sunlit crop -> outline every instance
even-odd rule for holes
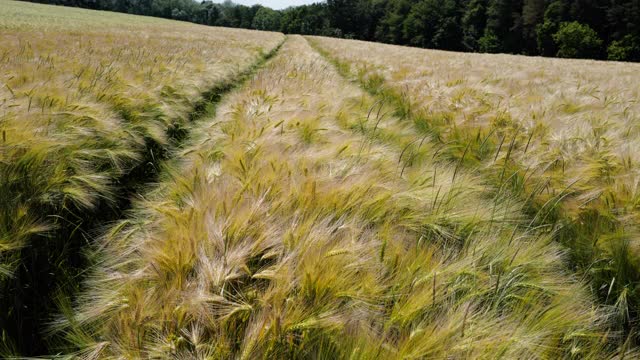
[[[0,290],[0,354],[13,347],[7,337],[21,338],[26,348],[37,330],[25,326],[28,316],[45,323],[50,316],[37,309],[57,286],[68,286],[78,281],[68,256],[80,257],[78,245],[88,243],[99,231],[100,222],[112,218],[144,181],[152,181],[162,158],[185,137],[189,124],[199,113],[207,110],[203,95],[214,95],[219,87],[229,85],[238,74],[245,72],[283,40],[283,34],[206,27],[164,20],[0,0]],[[7,328],[23,329],[24,334],[12,334]],[[52,289],[44,292],[40,284]]]
[[[393,115],[393,110],[347,81],[300,37],[290,37],[277,56],[246,85],[226,97],[214,117],[201,121],[188,145],[167,168],[161,185],[137,203],[132,216],[114,226],[100,241],[104,261],[87,284],[87,292],[59,323],[86,358],[351,358],[557,358],[573,356],[596,358],[607,356],[608,341],[619,335],[604,332],[610,315],[594,306],[588,292],[564,267],[562,250],[544,233],[529,226],[520,201],[506,193],[496,194],[465,168],[434,161],[435,144],[411,123]]]
[[[6,257],[7,252],[23,245],[28,236],[54,228],[57,220],[43,218],[68,208],[91,209],[101,200],[113,201],[117,194],[116,180],[143,159],[146,140],[164,145],[186,125],[189,113],[204,91],[252,64],[261,51],[266,52],[280,41],[280,35],[239,30],[217,29],[139,17],[135,22],[122,15],[2,1],[0,20],[0,126],[2,146],[0,153],[0,196],[3,202],[0,208],[0,257]],[[11,270],[4,261],[0,263],[0,275],[8,275]]]
[[[396,105],[401,114],[443,144],[442,158],[461,162],[469,169],[475,169],[499,191],[507,190],[526,202],[531,223],[546,228],[564,247],[570,255],[569,267],[576,267],[580,276],[590,281],[591,290],[618,315],[617,325],[628,330],[635,325],[640,304],[637,285],[640,278],[640,260],[638,256],[639,184],[640,109],[639,66],[635,64],[577,60],[565,60],[503,55],[467,54],[417,49],[360,42],[313,38],[313,42],[339,64],[343,70],[372,92]]]
[[[199,26],[164,20],[0,0],[0,290],[0,356],[45,350],[67,358],[96,359],[560,359],[635,358],[640,256],[637,245],[639,116],[639,65],[498,55],[461,54],[343,40]],[[27,349],[36,338],[38,349]]]

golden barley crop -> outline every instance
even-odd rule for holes
[[[466,169],[434,161],[435,145],[412,124],[392,114],[393,110],[348,82],[299,36],[290,36],[278,54],[247,85],[226,97],[214,117],[200,121],[188,144],[166,168],[162,183],[138,202],[130,217],[115,225],[100,241],[103,260],[91,277],[79,302],[56,324],[80,350],[74,355],[86,358],[200,358],[205,359],[308,358],[519,358],[606,357],[608,339],[618,335],[604,332],[610,315],[596,307],[582,285],[563,266],[561,249],[544,233],[528,226],[519,199],[497,194]]]
[[[31,4],[2,0],[0,6],[0,130],[2,134],[0,156],[0,195],[2,199],[0,223],[0,258],[8,257],[7,252],[20,247],[29,236],[52,229],[57,221],[42,216],[59,214],[64,208],[92,209],[101,199],[111,201],[116,195],[115,181],[141,160],[146,139],[166,146],[172,133],[185,127],[189,113],[204,91],[249,67],[261,53],[267,52],[282,40],[279,34],[212,28],[156,19]],[[6,261],[1,261],[0,276],[11,273]]]
[[[0,356],[16,354],[36,337],[60,357],[88,359],[445,359],[606,359],[638,357],[635,326],[639,307],[638,180],[638,65],[497,55],[461,54],[343,40],[201,26],[167,20],[0,0],[0,289],[9,289],[0,295],[0,321]],[[44,311],[22,296],[51,296]],[[39,292],[26,289],[58,276],[55,284]],[[74,264],[70,251],[85,260]]]
[[[592,291],[617,313],[620,327],[633,327],[640,304],[640,253],[639,221],[640,141],[640,66],[636,64],[580,60],[565,60],[506,55],[468,54],[428,50],[345,40],[333,40],[317,37],[312,42],[340,65],[343,71],[386,100],[395,103],[400,113],[442,144],[441,157],[462,163],[485,174],[484,178],[500,190],[508,189],[525,201],[532,224],[546,227],[569,251],[572,267],[577,267],[580,276],[591,280]]]
[[[33,348],[32,340],[50,318],[50,299],[57,287],[66,287],[78,282],[79,264],[81,245],[88,243],[102,221],[111,219],[139,184],[153,180],[159,162],[186,134],[190,121],[209,109],[205,98],[229,86],[241,74],[249,71],[284,39],[282,34],[208,27],[151,18],[0,0],[0,290],[0,356],[17,352],[13,340],[20,339],[21,347]]]

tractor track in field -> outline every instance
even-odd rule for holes
[[[180,148],[189,137],[190,129],[186,128],[167,129],[167,133],[171,141],[168,147],[146,138],[142,161],[117,181],[118,200],[115,204],[101,201],[94,211],[88,212],[76,209],[69,209],[64,223],[52,233],[32,239],[29,244],[20,250],[20,262],[13,277],[3,285],[0,308],[13,309],[0,315],[0,351],[5,338],[13,342],[13,348],[8,350],[22,356],[33,356],[55,353],[55,334],[50,334],[48,330],[50,323],[59,312],[60,305],[72,303],[86,275],[93,266],[87,248],[91,246],[92,240],[111,224],[126,217],[128,211],[132,208],[135,198],[140,198],[142,191],[157,182],[162,163],[173,160],[175,150]],[[274,57],[287,40],[286,36],[279,44],[259,57],[255,63],[202,93],[202,99],[196,103],[188,115],[189,123],[193,124],[214,115],[217,107],[227,94],[241,87]]]

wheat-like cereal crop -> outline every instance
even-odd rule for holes
[[[525,200],[532,224],[544,226],[569,250],[572,266],[577,267],[581,276],[590,279],[593,292],[619,314],[619,326],[630,329],[640,305],[637,285],[640,278],[640,240],[638,236],[640,163],[640,127],[640,66],[636,64],[580,60],[566,60],[506,55],[466,54],[316,37],[311,40],[339,64],[344,71],[380,97],[396,105],[397,111],[444,145],[440,155],[446,160],[462,163],[485,174],[484,178],[499,191],[507,190]]]
[[[203,92],[250,66],[260,54],[276,46],[283,37],[278,34],[214,28],[148,18],[22,3],[2,0],[0,20],[0,131],[2,135],[0,157],[0,212],[0,257],[21,246],[28,237],[52,228],[57,221],[43,218],[48,215],[58,215],[64,209],[93,209],[101,200],[112,201],[117,196],[114,182],[142,159],[146,141],[166,146],[173,134],[185,127],[191,111]],[[4,261],[0,263],[0,276],[11,272]]]
[[[138,193],[141,184],[154,181],[159,163],[185,136],[193,120],[209,109],[208,100],[232,85],[236,77],[249,71],[283,40],[283,34],[209,27],[151,18],[0,0],[0,290],[0,356],[17,353],[19,348],[42,352],[41,345],[33,343],[44,330],[53,310],[54,293],[73,291],[85,269],[81,255],[103,222],[116,218],[125,210],[129,197]]]
[[[528,227],[517,198],[492,196],[492,190],[466,170],[433,161],[434,144],[412,124],[393,115],[392,110],[347,81],[300,37],[288,39],[281,51],[253,80],[224,99],[215,117],[202,121],[185,148],[167,168],[163,182],[136,205],[136,212],[110,230],[102,240],[103,263],[92,276],[78,304],[60,322],[85,358],[332,358],[554,358],[576,356],[595,358],[605,356],[606,339],[617,335],[603,332],[608,316],[596,308],[582,286],[562,266],[562,251],[543,233]]]

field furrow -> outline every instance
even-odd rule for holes
[[[590,283],[591,290],[616,318],[615,329],[634,334],[640,303],[640,259],[638,255],[638,184],[640,171],[638,160],[640,106],[638,102],[638,65],[580,60],[565,60],[521,57],[508,55],[466,54],[416,49],[354,41],[315,37],[310,40],[339,66],[341,70],[383,101],[393,105],[397,113],[413,123],[424,135],[437,140],[442,161],[457,163],[481,176],[498,193],[508,192],[523,201],[530,224],[544,229],[564,246],[569,255],[569,266]]]
[[[99,244],[101,260],[74,309],[58,322],[79,355],[89,358],[335,358],[519,358],[604,357],[610,355],[606,339],[617,335],[603,332],[610,318],[594,306],[587,291],[564,269],[562,252],[544,232],[528,227],[522,201],[499,195],[461,166],[443,164],[435,159],[438,148],[409,122],[392,114],[394,110],[347,81],[299,36],[291,36],[274,59],[243,87],[225,97],[215,116],[200,121],[187,145],[166,169],[159,186],[137,202],[131,215],[107,231]]]

